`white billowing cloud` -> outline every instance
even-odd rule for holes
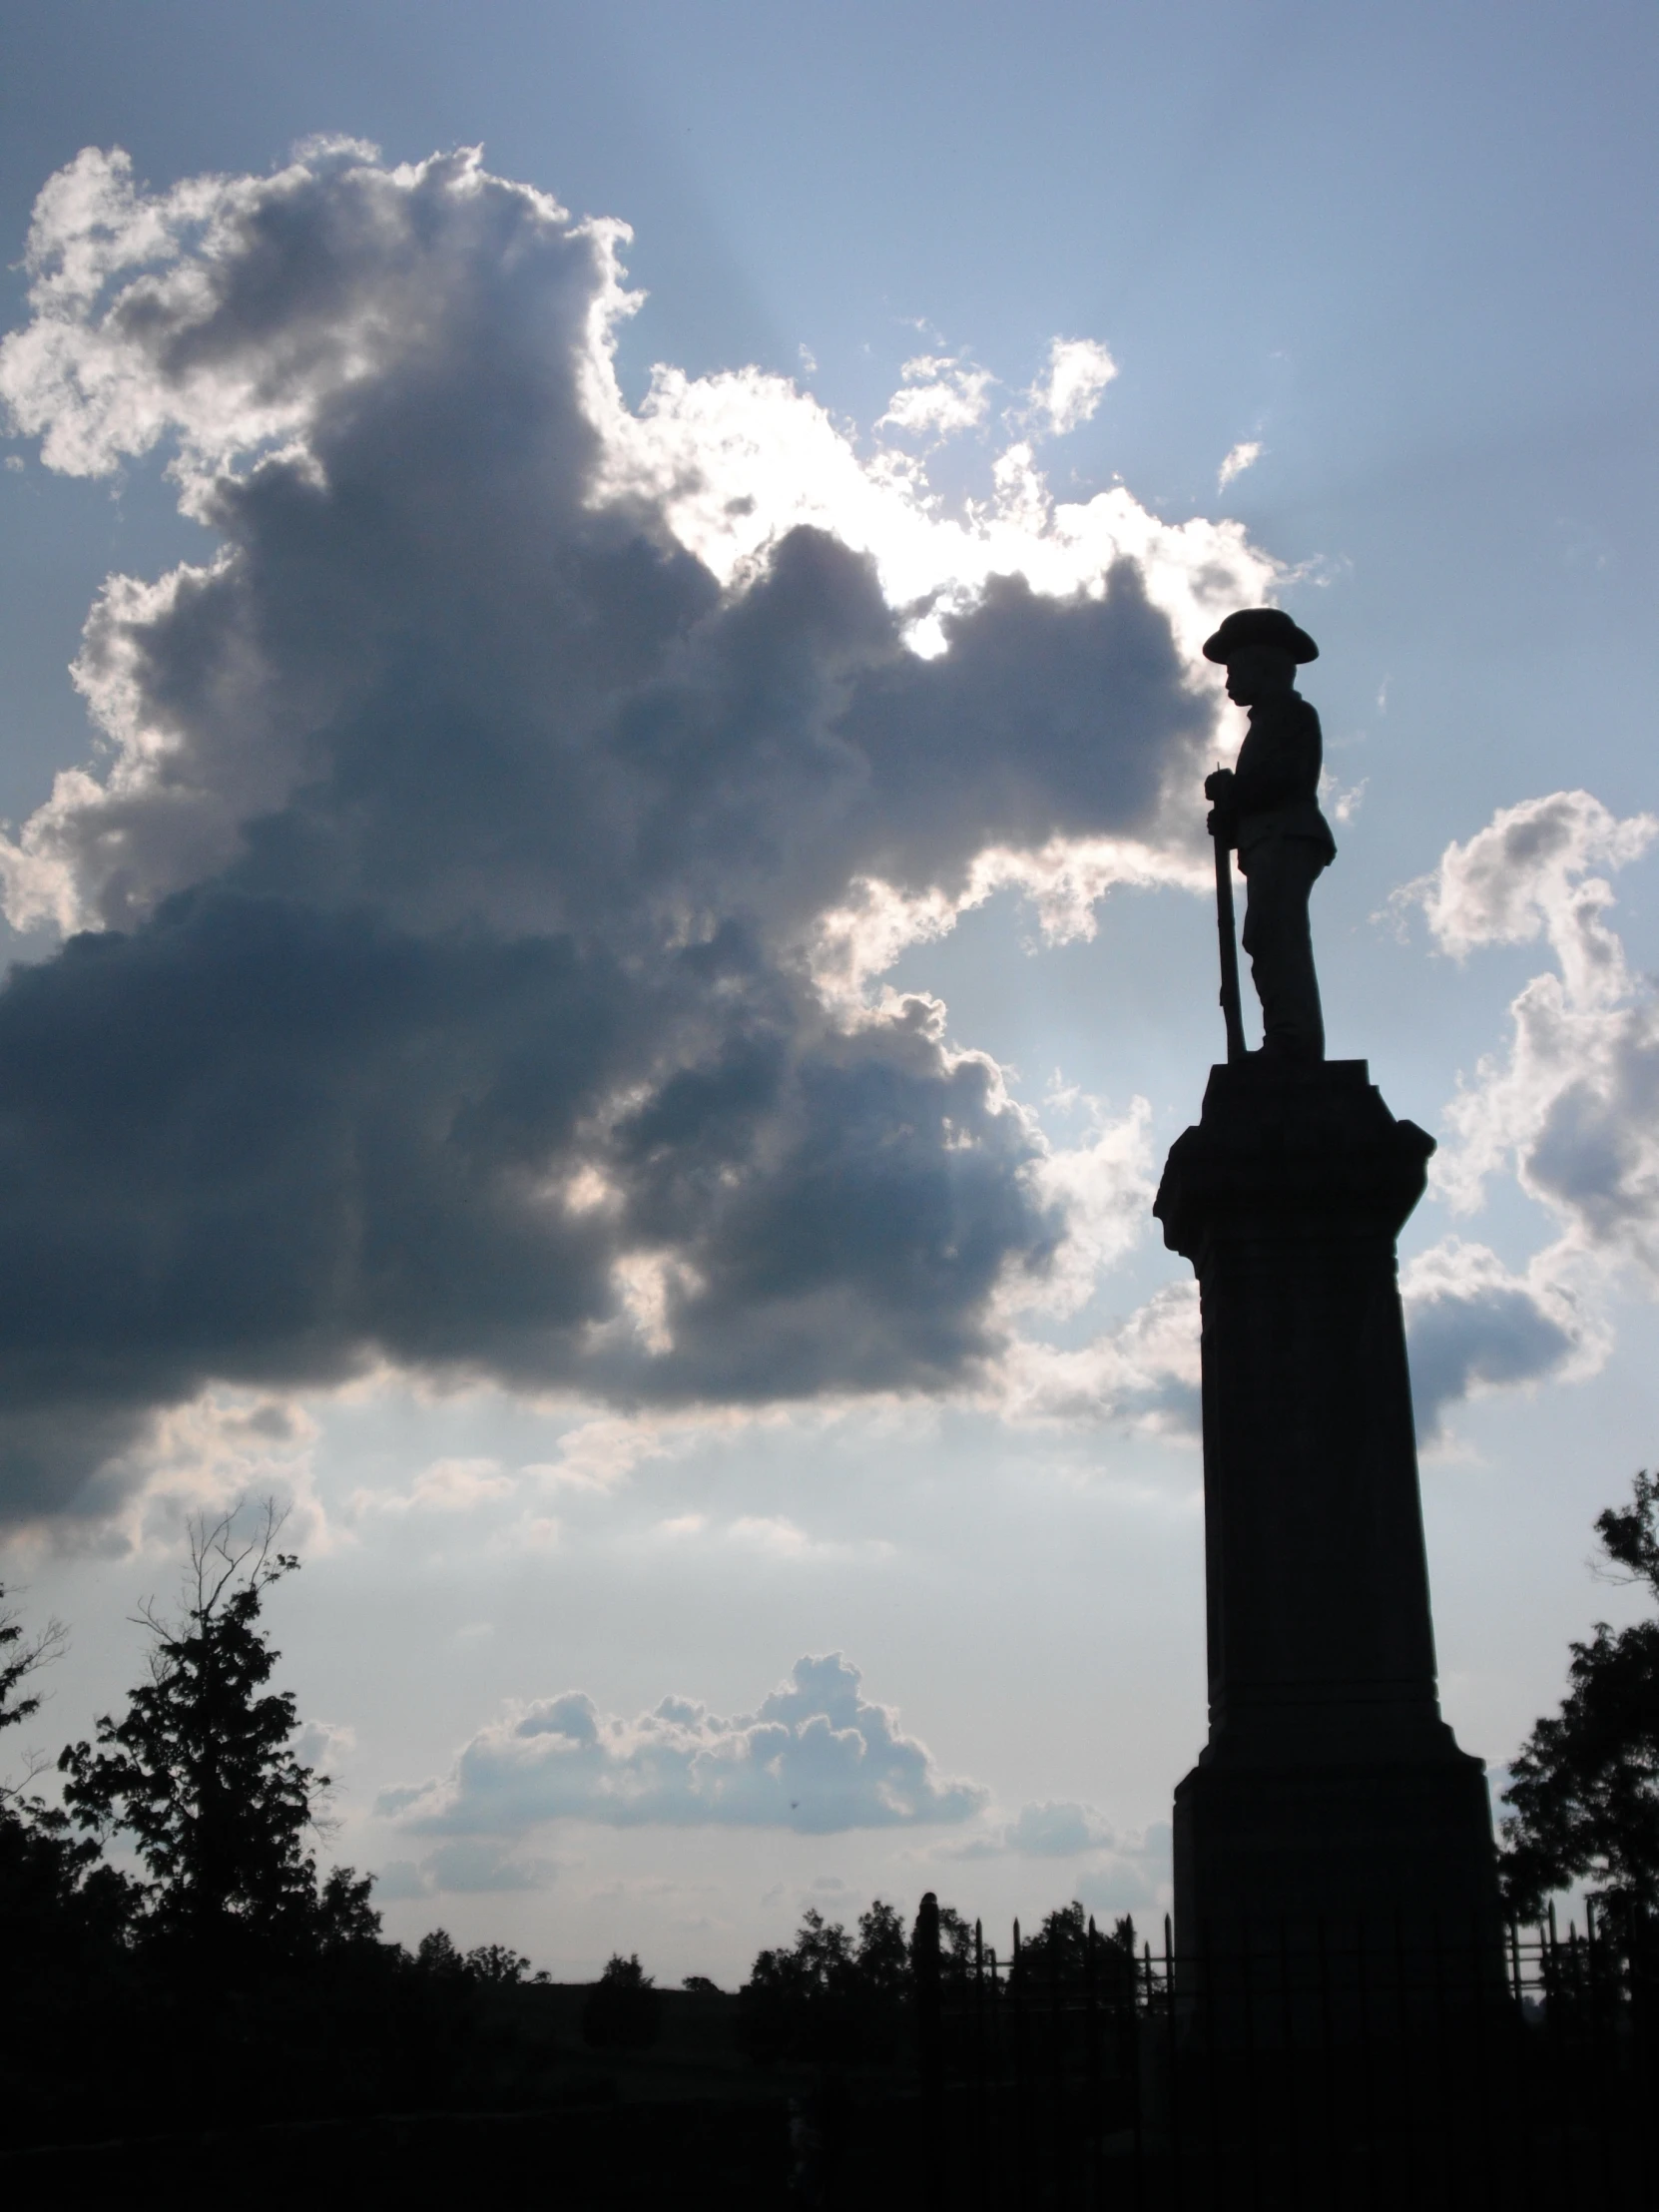
[[[1437,868],[1395,894],[1395,910],[1420,905],[1437,945],[1460,959],[1482,946],[1546,942],[1557,967],[1530,979],[1511,1003],[1508,1051],[1484,1058],[1445,1110],[1450,1137],[1431,1165],[1432,1187],[1460,1214],[1476,1212],[1492,1175],[1508,1172],[1553,1218],[1559,1234],[1516,1273],[1485,1249],[1452,1236],[1412,1262],[1402,1276],[1420,1427],[1430,1433],[1442,1406],[1471,1388],[1590,1370],[1610,1342],[1601,1311],[1616,1277],[1659,1292],[1659,1015],[1649,983],[1630,972],[1621,941],[1606,919],[1614,897],[1602,870],[1629,864],[1650,845],[1659,822],[1646,814],[1619,821],[1587,792],[1562,792],[1501,811],[1468,842],[1448,845]]]
[[[1327,766],[1321,773],[1318,794],[1321,808],[1340,825],[1350,824],[1358,815],[1365,801],[1369,780],[1363,777],[1356,785],[1345,787]]]
[[[1164,1286],[1123,1321],[1079,1348],[1061,1348],[1025,1337],[1014,1339],[998,1364],[984,1398],[1012,1420],[1074,1423],[1121,1422],[1150,1434],[1188,1435],[1198,1431],[1201,1374],[1199,1293],[1196,1281],[1178,1280]]]
[[[874,563],[886,599],[906,613],[905,640],[930,654],[943,648],[939,615],[972,606],[994,576],[1020,575],[1045,596],[1094,595],[1119,560],[1134,562],[1150,601],[1169,619],[1194,678],[1208,682],[1199,648],[1222,614],[1272,595],[1279,573],[1234,521],[1165,523],[1118,484],[1084,502],[1055,502],[1024,441],[1015,443],[995,463],[997,497],[953,516],[932,497],[919,464],[885,450],[866,461],[819,402],[787,381],[751,367],[694,379],[675,367],[658,366],[639,412],[628,411],[614,385],[599,385],[604,438],[598,487],[606,498],[645,497],[660,505],[676,537],[724,583],[743,580],[792,527],[824,528]]]
[[[850,1010],[865,1005],[871,985],[907,946],[947,935],[961,916],[1005,888],[1016,888],[1029,903],[1045,944],[1057,945],[1095,937],[1099,902],[1115,887],[1174,886],[1199,893],[1213,884],[1213,864],[1183,852],[1160,852],[1126,839],[1054,839],[1035,852],[990,847],[976,855],[959,889],[949,894],[936,887],[911,895],[875,878],[854,878],[845,902],[821,913],[810,955],[815,983],[830,1002]]]
[[[1449,844],[1435,869],[1393,894],[1396,910],[1419,904],[1439,949],[1459,958],[1482,946],[1528,943],[1544,938],[1562,964],[1564,985],[1577,1001],[1621,996],[1626,982],[1618,940],[1601,919],[1612,898],[1606,880],[1591,870],[1620,868],[1642,855],[1659,830],[1659,820],[1643,814],[1620,821],[1586,791],[1560,792],[1497,812],[1490,824],[1463,844]]]
[[[643,1409],[736,1407],[877,1391],[980,1389],[998,1366],[1023,1294],[1116,1249],[1109,1160],[1065,1169],[987,1055],[949,1042],[937,1002],[882,990],[882,968],[1001,883],[1024,891],[1050,937],[1082,933],[1114,884],[1204,881],[1202,818],[1191,797],[1217,746],[1219,685],[1197,649],[1221,613],[1270,593],[1275,571],[1232,523],[1165,524],[1123,488],[1057,502],[1023,441],[996,457],[993,499],[946,513],[915,454],[860,446],[791,382],[748,367],[697,379],[664,365],[636,410],[613,374],[627,233],[490,174],[467,151],[398,167],[334,141],[274,173],[139,190],[125,155],[87,151],[43,191],[29,242],[30,320],[0,345],[0,399],[52,469],[92,476],[165,452],[184,507],[213,534],[202,558],[158,578],[112,577],[91,614],[76,670],[101,746],[0,848],[8,913],[84,933],[0,989],[0,1512],[17,1519],[115,1497],[165,1410],[220,1386],[288,1390],[399,1369]],[[912,362],[909,427],[931,435],[984,419],[989,376],[956,353]],[[1048,417],[1073,419],[1105,368],[1075,339],[1049,357]]]
[[[1055,338],[1052,342],[1046,372],[1032,387],[1028,395],[1034,409],[1045,418],[1050,434],[1063,435],[1094,417],[1105,389],[1119,371],[1108,349],[1096,340]]]
[[[303,1723],[291,1740],[291,1749],[302,1764],[336,1779],[340,1768],[356,1750],[356,1732],[351,1725],[313,1718]]]
[[[1224,491],[1240,475],[1256,463],[1265,448],[1260,440],[1238,442],[1229,450],[1220,467],[1217,480],[1218,490]]]
[[[1081,1143],[1070,1147],[1044,1147],[1029,1171],[1032,1185],[1066,1222],[1066,1233],[1048,1270],[1040,1277],[1011,1281],[1005,1294],[1013,1311],[1037,1310],[1062,1317],[1078,1312],[1093,1296],[1099,1275],[1122,1259],[1143,1239],[1156,1189],[1149,1101],[1137,1096],[1126,1114],[1113,1120],[1091,1099],[1094,1127]]]
[[[945,437],[980,424],[988,412],[988,391],[995,379],[989,372],[957,356],[921,355],[906,361],[902,367],[903,384],[890,398],[886,411],[877,419],[876,428],[889,427],[913,433]]]
[[[723,1719],[696,1702],[673,1696],[634,1720],[605,1715],[581,1692],[540,1700],[515,1710],[471,1739],[447,1777],[383,1792],[377,1807],[411,1832],[495,1836],[515,1833],[564,1817],[617,1826],[678,1825],[779,1826],[806,1833],[967,1821],[982,1809],[987,1793],[969,1782],[941,1779],[924,1745],[900,1732],[896,1712],[863,1698],[859,1671],[837,1653],[798,1661],[790,1679],[749,1715]]]
[[[1558,970],[1531,978],[1510,1005],[1511,1037],[1506,1058],[1487,1058],[1447,1110],[1455,1141],[1434,1161],[1434,1184],[1460,1212],[1478,1207],[1487,1176],[1511,1168],[1523,1188],[1557,1215],[1570,1249],[1624,1257],[1659,1282],[1659,1026],[1651,985],[1630,972],[1621,941],[1606,919],[1614,894],[1599,868],[1625,865],[1645,850],[1659,830],[1659,819],[1644,815],[1618,821],[1587,793],[1571,791],[1505,810],[1464,845],[1449,845],[1436,872],[1407,890],[1419,900],[1436,942],[1459,958],[1480,945],[1547,941]]]

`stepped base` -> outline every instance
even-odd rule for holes
[[[1199,1764],[1177,1785],[1173,1823],[1179,1949],[1188,1954],[1277,1944],[1283,1931],[1301,1944],[1315,1938],[1323,1922],[1331,1942],[1350,1948],[1364,1929],[1366,1941],[1391,1945],[1400,1927],[1410,1930],[1412,1945],[1439,1940],[1466,1950],[1472,1939],[1496,1944],[1499,1935],[1491,1816],[1483,1762],[1452,1748],[1439,1757],[1362,1764]]]

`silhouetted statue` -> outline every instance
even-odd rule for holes
[[[1423,1193],[1433,1139],[1387,1109],[1363,1060],[1327,1060],[1308,920],[1309,891],[1336,848],[1318,805],[1321,725],[1294,682],[1318,649],[1284,612],[1257,608],[1232,614],[1203,648],[1252,717],[1235,771],[1210,777],[1229,1057],[1211,1069],[1200,1120],[1172,1145],[1154,1208],[1168,1247],[1191,1261],[1200,1285],[1210,1739],[1174,1796],[1176,1945],[1207,1960],[1201,2002],[1217,2034],[1298,2039],[1315,2015],[1265,2026],[1240,1946],[1295,1960],[1304,1987],[1336,2000],[1340,1978],[1327,1942],[1353,1946],[1348,1989],[1377,1988],[1383,1956],[1400,2006],[1437,1986],[1442,1946],[1460,1944],[1482,2003],[1501,1989],[1500,1915],[1487,1785],[1480,1761],[1461,1751],[1440,1713],[1404,1324],[1397,1278],[1397,1236]],[[1245,937],[1266,1019],[1262,1053],[1244,1052],[1231,906],[1233,844],[1250,886]],[[1319,2015],[1347,2035],[1359,2012]]]
[[[1215,805],[1209,824],[1220,853],[1236,845],[1249,888],[1243,940],[1263,1009],[1265,1055],[1294,1063],[1323,1061],[1324,1027],[1310,931],[1309,900],[1314,881],[1336,855],[1335,839],[1318,804],[1323,739],[1317,711],[1295,689],[1297,667],[1317,659],[1316,643],[1280,609],[1254,609],[1233,613],[1204,645],[1205,658],[1227,666],[1227,695],[1250,710],[1250,727],[1234,771],[1218,770],[1206,780],[1206,795]]]

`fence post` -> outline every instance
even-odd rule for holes
[[[913,1953],[920,2107],[921,2154],[924,2200],[932,2212],[942,2212],[947,2200],[943,2162],[948,2147],[942,2120],[942,2065],[940,1996],[939,1916],[936,1895],[929,1890],[921,1900],[914,1931]]]
[[[975,2198],[980,2205],[989,2201],[986,2110],[989,2099],[985,2015],[985,1954],[981,1920],[976,1919],[974,1929],[973,2125],[976,2157]]]
[[[1012,1953],[1007,1991],[1013,2007],[1014,2109],[1014,2152],[1016,2164],[1016,2202],[1024,2207],[1032,2200],[1032,2149],[1029,2106],[1030,2085],[1027,2010],[1027,1974],[1022,1961],[1021,1926],[1016,1918],[1012,1928]]]
[[[1181,2212],[1184,2205],[1184,2137],[1181,2122],[1181,2104],[1176,2026],[1176,1966],[1173,1948],[1171,1917],[1166,1913],[1164,1920],[1164,1979],[1168,2075],[1169,2154],[1176,2212]]]
[[[1307,2164],[1301,2129],[1308,2101],[1299,2091],[1296,2013],[1288,1927],[1285,1918],[1280,1916],[1278,1953],[1281,2004],[1282,2080],[1285,2172],[1297,2207],[1307,2204]]]
[[[1145,1965],[1145,2002],[1144,2017],[1138,1999],[1136,1962],[1131,1948],[1128,1973],[1129,2075],[1133,2120],[1134,2203],[1137,2212],[1144,2212],[1146,2200],[1145,2141],[1145,2102],[1154,2046],[1149,2039],[1153,2031],[1152,1998],[1153,1968],[1149,1941],[1143,1938]]]
[[[1413,2014],[1411,1971],[1407,1948],[1403,1913],[1396,1908],[1394,1915],[1395,2044],[1392,2066],[1394,2104],[1404,2123],[1399,2130],[1400,2186],[1415,2191],[1423,2184],[1424,2170],[1418,2125],[1423,2107],[1411,2054],[1416,2024]]]
[[[1098,2207],[1104,2197],[1104,2124],[1100,2038],[1100,2000],[1096,1927],[1092,1914],[1087,1923],[1085,1961],[1085,2069],[1088,2112],[1085,2135],[1088,2152],[1088,2193],[1091,2204]]]
[[[1332,2007],[1331,1966],[1328,1949],[1327,1922],[1323,1914],[1317,1920],[1317,1946],[1320,2040],[1323,2079],[1327,2170],[1331,2203],[1341,2202],[1340,2181],[1343,2165],[1339,2148],[1335,2038]]]
[[[1051,2094],[1050,2162],[1054,2185],[1053,2201],[1060,2206],[1067,2201],[1070,2164],[1067,2134],[1065,2024],[1063,2006],[1062,1954],[1060,1944],[1056,1939],[1049,1961],[1050,1984],[1049,2025],[1051,2040],[1050,2084]]]

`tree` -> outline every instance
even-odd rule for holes
[[[89,1963],[121,1944],[135,1902],[132,1886],[104,1864],[97,1841],[73,1835],[67,1814],[28,1792],[38,1768],[30,1761],[21,1787],[0,1779],[0,1952],[13,1976],[38,1966],[61,1972],[69,1962]],[[0,1584],[0,1730],[19,1725],[39,1711],[41,1696],[23,1686],[67,1648],[67,1631],[53,1618],[30,1640]]]
[[[1536,1918],[1548,1894],[1588,1877],[1607,1898],[1650,1912],[1659,1904],[1659,1618],[1618,1630],[1598,1621],[1590,1642],[1570,1644],[1569,1689],[1557,1715],[1539,1719],[1510,1768],[1500,1865],[1508,1907],[1518,1918]],[[1594,1522],[1611,1580],[1644,1584],[1659,1601],[1659,1478],[1642,1469],[1634,1478],[1631,1504],[1604,1510]]]
[[[19,1696],[20,1688],[45,1665],[61,1656],[67,1645],[67,1632],[62,1623],[53,1618],[32,1640],[26,1640],[20,1618],[6,1602],[8,1592],[0,1583],[0,1730],[18,1725],[38,1712],[41,1701],[38,1691]],[[0,1798],[9,1799],[14,1793],[5,1785],[0,1783]]]
[[[151,1939],[217,1967],[261,1957],[301,1957],[374,1937],[380,1923],[367,1901],[371,1881],[337,1868],[320,1891],[306,1833],[315,1829],[314,1802],[328,1780],[299,1762],[290,1745],[298,1721],[292,1694],[266,1688],[278,1658],[261,1624],[268,1589],[298,1566],[297,1557],[275,1549],[280,1518],[268,1506],[262,1531],[249,1541],[237,1538],[234,1515],[193,1526],[183,1618],[170,1624],[148,1606],[140,1616],[155,1638],[148,1681],[134,1690],[125,1718],[99,1717],[96,1742],[68,1746],[60,1757],[65,1805],[84,1829],[130,1833],[149,1874],[143,1932]]]
[[[434,1978],[458,1983],[464,1981],[488,1987],[518,1986],[527,1976],[544,1983],[550,1978],[544,1969],[530,1976],[530,1959],[505,1945],[490,1942],[463,1953],[446,1931],[440,1927],[419,1939],[414,1962],[417,1969]]]
[[[904,2045],[915,1988],[913,1942],[896,1908],[876,1899],[858,1921],[855,1939],[840,1923],[828,1923],[816,1909],[808,1909],[793,1947],[762,1950],[739,1996],[738,2039],[748,2055],[763,2063],[782,2059],[836,2063],[888,2061]],[[973,1936],[959,1914],[940,1906],[941,1968],[966,1974]]]
[[[1032,1979],[1045,1984],[1055,1981],[1083,1987],[1092,1961],[1098,1990],[1106,2000],[1134,1993],[1136,1933],[1130,1917],[1119,1918],[1109,1936],[1098,1931],[1081,1902],[1074,1902],[1047,1915],[1037,1935],[1025,1941],[1011,1967],[1011,1980]]]
[[[614,1953],[585,2001],[582,2016],[582,2037],[590,2047],[602,2049],[640,2049],[655,2043],[660,2032],[660,1999],[652,1977],[644,1972],[637,1954],[626,1958]]]

